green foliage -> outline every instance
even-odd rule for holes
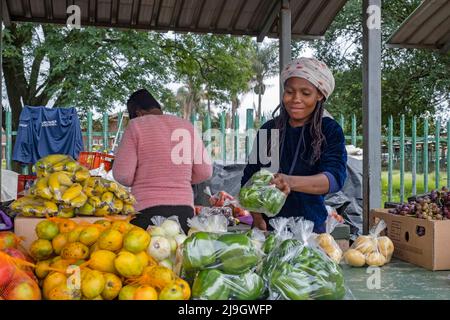
[[[261,119],[261,113],[262,95],[264,95],[266,88],[264,81],[268,78],[274,76],[279,72],[278,49],[277,45],[274,41],[266,45],[253,42],[252,68],[253,74],[253,79],[252,79],[254,83],[253,88],[254,93],[258,95],[258,106],[256,112],[256,119]]]
[[[185,35],[177,35],[172,39],[166,39],[166,53],[171,56],[171,61],[174,68],[175,81],[186,84],[184,90],[179,92],[180,101],[187,105],[185,109],[185,117],[188,118],[191,112],[201,113],[205,110],[200,101],[209,98],[210,102],[219,105],[230,102],[230,97],[247,91],[248,84],[252,76],[250,57],[251,37],[237,37],[221,35],[205,35],[187,34]]]
[[[450,70],[450,55],[423,49],[403,49],[387,48],[385,43],[392,34],[419,4],[420,0],[392,0],[383,2],[382,18],[382,124],[387,127],[388,115],[395,115],[406,114],[406,131],[410,132],[411,119],[414,115],[419,117],[439,115],[439,111],[443,111],[444,106],[450,99],[449,93],[450,81],[448,70]],[[325,61],[333,70],[336,81],[336,87],[334,92],[327,103],[327,109],[335,116],[356,113],[360,131],[362,116],[362,0],[349,0],[337,17],[327,32],[323,41],[316,41],[311,44],[317,57]],[[302,48],[298,42],[294,47],[294,55],[298,56]],[[422,122],[420,122],[417,129],[422,130]],[[399,130],[398,123],[395,132]]]
[[[85,117],[87,111],[110,111],[119,105],[123,106],[131,93],[140,88],[148,88],[162,104],[167,112],[183,116],[183,104],[167,86],[171,82],[182,82],[189,88],[190,100],[195,106],[194,110],[203,111],[204,88],[208,89],[208,97],[217,104],[230,103],[230,97],[246,91],[252,75],[250,58],[251,46],[251,38],[247,37],[238,38],[229,36],[195,35],[190,34],[178,35],[136,31],[89,27],[78,30],[69,30],[59,26],[27,24],[13,24],[5,30],[4,62],[5,78],[9,101],[13,114],[13,128],[17,126],[19,114],[24,104],[33,106],[53,104],[58,107],[73,106],[77,107],[81,118]]]

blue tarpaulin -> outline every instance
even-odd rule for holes
[[[50,154],[67,154],[78,160],[79,153],[83,150],[82,132],[79,119],[75,108],[57,108],[35,107],[25,106],[21,112],[16,140],[14,147],[12,159],[21,163],[34,164],[41,158]]]

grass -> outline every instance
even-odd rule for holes
[[[391,201],[396,202],[400,202],[400,170],[395,170],[392,174],[392,179],[393,183],[392,188],[392,197]],[[411,172],[405,172],[404,179],[404,202],[409,197],[413,195],[412,190],[412,176]],[[382,204],[388,201],[388,172],[383,170],[382,175]],[[416,174],[416,194],[424,193],[424,174]],[[428,174],[428,192],[436,188],[435,183],[435,172]],[[441,187],[447,185],[447,173],[441,171],[439,178],[439,186]]]

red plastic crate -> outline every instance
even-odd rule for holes
[[[86,167],[90,170],[99,168],[102,163],[104,164],[104,167],[106,171],[110,171],[112,168],[112,161],[114,160],[114,156],[105,153],[95,152],[80,152],[78,162],[82,165]]]
[[[23,197],[24,195],[20,193],[29,189],[34,181],[35,179],[36,181],[37,177],[33,175],[20,175],[22,174],[18,175],[17,195],[17,199]]]

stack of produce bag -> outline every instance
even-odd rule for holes
[[[147,231],[131,224],[127,220],[109,217],[92,223],[77,223],[71,219],[51,218],[41,221],[36,227],[37,240],[32,243],[29,249],[31,256],[37,261],[35,271],[36,276],[40,279],[43,298],[50,300],[111,300],[115,299],[126,300],[189,299],[190,293],[189,285],[168,268],[159,265],[157,261],[148,254],[151,237]]]
[[[269,217],[273,217],[277,215],[283,207],[286,200],[286,195],[273,185],[269,183],[274,177],[272,173],[265,169],[263,169],[253,175],[247,183],[240,189],[239,198],[239,204],[245,209],[254,212],[264,213]]]
[[[262,266],[261,273],[269,289],[269,299],[301,300],[314,299],[322,300],[329,299],[343,299],[346,293],[342,271],[338,264],[333,261],[316,246],[312,232],[314,226],[313,222],[304,219],[281,218],[270,221],[275,233],[268,236],[263,248],[267,255]]]
[[[255,271],[261,260],[262,254],[255,245],[249,234],[241,233],[226,233],[227,221],[224,216],[211,216],[201,222],[195,217],[189,221],[190,226],[198,230],[190,235],[182,245],[183,257],[182,264],[184,276],[192,281],[192,298],[204,300],[226,300],[230,299],[247,300],[256,300],[264,297],[265,289],[264,281]]]
[[[366,265],[380,267],[390,262],[394,250],[394,246],[391,240],[386,236],[380,236],[380,234],[386,227],[384,220],[380,220],[377,224],[372,227],[368,235],[362,235],[357,238],[350,248],[345,252],[343,257],[346,264],[355,267],[361,267]]]
[[[56,154],[45,157],[35,164],[38,178],[29,190],[29,194],[13,202],[10,207],[14,211],[19,212],[26,216],[34,216],[38,217],[55,216],[66,218],[70,218],[76,215],[85,216],[102,216],[118,214],[130,215],[135,213],[134,207],[135,199],[125,188],[115,182],[106,180],[99,177],[91,177],[88,169],[79,164],[69,156]]]

